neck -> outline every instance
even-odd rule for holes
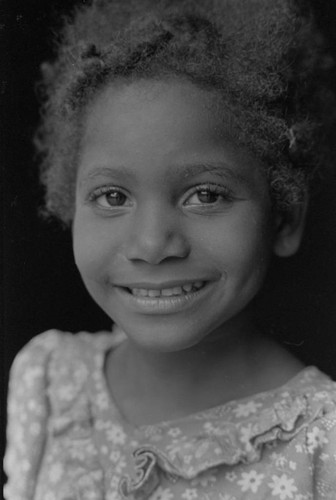
[[[129,361],[129,366],[136,368],[141,375],[139,381],[143,380],[146,387],[153,387],[158,386],[161,392],[163,387],[175,386],[183,392],[184,385],[188,389],[196,383],[199,388],[199,384],[203,385],[211,379],[211,374],[220,368],[225,378],[237,378],[242,372],[241,366],[248,366],[253,346],[258,335],[254,329],[243,324],[231,331],[227,327],[218,331],[208,339],[189,348],[175,352],[156,352],[143,349],[131,342],[126,342],[124,348],[126,357]]]
[[[112,352],[107,364],[107,378],[113,398],[126,418],[133,423],[145,424],[178,418],[237,399],[251,395],[267,388],[262,385],[268,382],[268,376],[265,377],[265,364],[270,363],[265,360],[274,358],[274,346],[258,334],[247,317],[238,323],[226,324],[203,342],[184,350],[176,352],[154,352],[143,349],[129,340],[125,341],[116,351]],[[280,359],[278,350],[276,356]]]

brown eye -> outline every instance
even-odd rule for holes
[[[226,186],[214,184],[208,184],[195,187],[191,195],[190,194],[184,203],[185,207],[186,206],[203,209],[217,209],[221,207],[225,207],[230,204],[234,201],[234,197],[232,191]]]
[[[218,193],[208,190],[205,190],[205,189],[197,192],[197,197],[200,203],[205,204],[210,204],[215,203],[218,201],[219,195]]]
[[[132,203],[127,194],[126,194],[121,190],[112,186],[104,186],[96,190],[91,194],[89,200],[97,207],[103,209],[108,209],[124,207],[128,207],[132,205]]]
[[[106,201],[109,205],[114,207],[117,206],[121,206],[125,204],[127,199],[126,195],[119,191],[112,191],[102,196],[106,199]]]

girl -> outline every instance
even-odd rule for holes
[[[42,180],[46,187],[46,210],[72,228],[75,260],[88,292],[114,322],[113,332],[71,334],[52,330],[33,339],[15,360],[10,383],[6,496],[7,500],[144,499],[158,500],[329,499],[336,498],[336,385],[315,367],[306,367],[253,325],[253,306],[273,256],[286,257],[295,254],[302,238],[309,183],[316,168],[331,161],[328,148],[335,119],[335,98],[324,82],[332,63],[315,29],[309,11],[289,0],[125,1],[98,0],[77,10],[65,26],[56,61],[44,67],[45,96],[43,118],[36,144],[43,155]]]

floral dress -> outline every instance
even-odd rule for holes
[[[134,427],[125,421],[110,397],[104,376],[104,362],[107,351],[122,342],[122,335],[107,333],[82,333],[74,335],[57,331],[50,331],[36,337],[19,353],[12,368],[9,391],[8,445],[5,460],[5,469],[9,478],[5,491],[6,500],[207,500],[269,499],[280,500],[336,499],[336,384],[314,367],[305,368],[285,385],[278,389],[235,401],[177,420],[149,426]]]

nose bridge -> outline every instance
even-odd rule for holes
[[[126,252],[128,259],[133,260],[142,260],[156,264],[168,257],[176,257],[180,258],[185,257],[188,253],[188,244],[178,215],[174,207],[170,207],[158,199],[158,200],[145,203],[138,208],[134,217],[127,245]]]

